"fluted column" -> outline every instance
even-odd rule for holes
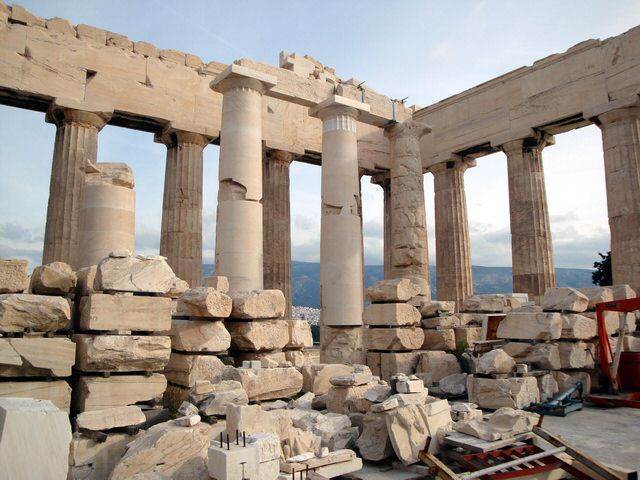
[[[390,180],[390,200],[393,223],[391,237],[391,278],[414,278],[421,286],[421,295],[431,296],[430,286],[429,263],[422,164],[420,153],[420,138],[432,130],[427,125],[411,120],[403,123],[398,123],[386,129],[385,134],[390,140],[391,159]]]
[[[551,235],[541,151],[546,145],[553,144],[553,136],[544,136],[539,139],[518,140],[507,143],[501,147],[507,156],[512,254],[513,292],[528,293],[530,300],[539,303],[546,290],[556,285]]]
[[[168,262],[178,277],[188,282],[191,287],[200,286],[202,275],[202,226],[203,150],[210,140],[204,135],[172,129],[168,129],[156,137],[156,141],[164,143],[167,147],[160,245],[160,254],[166,257]]]
[[[231,291],[261,290],[263,286],[263,221],[262,194],[262,124],[263,94],[276,84],[276,77],[232,64],[211,83],[212,88],[223,94],[222,117],[219,165],[219,183],[216,232],[216,274],[228,277]]]
[[[371,177],[371,183],[378,185],[383,189],[383,245],[384,267],[384,279],[391,279],[391,241],[392,223],[391,204],[390,199],[391,191],[390,172],[383,172],[375,175]]]
[[[43,254],[43,264],[58,261],[66,262],[76,269],[77,261],[79,214],[85,173],[84,169],[87,164],[95,164],[97,160],[98,133],[110,118],[111,112],[87,111],[64,107],[54,102],[47,113],[46,120],[57,127],[53,156]]]
[[[264,288],[281,290],[285,296],[286,302],[285,318],[291,318],[292,293],[291,278],[291,244],[290,211],[290,165],[294,157],[292,153],[280,150],[265,148],[262,167],[263,191],[263,245],[264,251],[263,270]]]
[[[629,284],[640,296],[640,107],[630,107],[611,111],[598,116],[599,126],[602,130],[608,213],[611,236],[612,275],[614,284]]]
[[[437,296],[439,300],[455,301],[459,308],[465,298],[473,294],[472,266],[471,261],[466,198],[464,183],[464,173],[469,166],[475,166],[475,160],[459,159],[431,166],[429,170],[434,176],[436,251]]]

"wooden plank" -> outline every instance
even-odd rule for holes
[[[444,480],[461,480],[461,478],[451,470],[450,470],[448,466],[443,463],[437,458],[433,454],[426,452],[422,451],[418,453],[418,458],[426,465],[435,469],[436,471],[434,472],[435,476]]]
[[[514,436],[513,438],[494,441],[487,441],[459,432],[453,432],[444,437],[444,443],[457,447],[460,447],[473,452],[478,452],[482,453],[491,451],[510,446],[516,443],[525,441],[533,437],[533,434],[529,432]]]

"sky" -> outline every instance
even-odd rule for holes
[[[386,1],[282,0],[278,1],[210,0],[172,2],[157,0],[69,1],[23,0],[21,4],[40,17],[63,17],[75,24],[84,23],[153,43],[160,48],[174,49],[196,54],[204,60],[228,63],[244,57],[277,65],[280,50],[310,55],[333,68],[342,80],[354,77],[392,98],[407,98],[407,104],[425,106],[588,39],[612,37],[640,24],[640,4],[637,0],[601,1],[490,1]],[[598,252],[610,250],[601,138],[598,127],[592,126],[556,136],[556,144],[542,151],[556,267],[591,268]],[[44,122],[44,114],[0,105],[0,257],[29,257],[33,266],[41,260],[55,128]],[[107,125],[99,136],[98,162],[126,162],[133,168],[136,182],[136,249],[138,253],[158,253],[166,147],[154,143],[152,134]],[[465,175],[472,259],[473,265],[511,266],[506,156],[498,153],[481,158]],[[318,262],[320,230],[320,168],[295,162],[291,168],[292,259]],[[383,204],[382,189],[362,177],[365,263],[382,264]],[[213,264],[217,186],[218,146],[208,146],[204,153],[203,262]],[[424,175],[428,237],[432,264],[435,260],[433,181],[431,174]]]

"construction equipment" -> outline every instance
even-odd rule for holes
[[[601,302],[596,305],[597,321],[598,344],[601,373],[608,393],[602,394],[592,394],[587,396],[586,400],[593,403],[612,406],[624,406],[636,408],[640,408],[640,392],[623,392],[624,383],[638,385],[639,371],[624,372],[631,378],[623,379],[621,387],[620,368],[620,363],[623,356],[622,352],[625,335],[629,334],[626,328],[625,315],[620,315],[619,334],[617,341],[615,355],[610,343],[605,321],[604,312],[609,311],[627,313],[640,310],[640,298],[629,299],[610,302]]]
[[[533,404],[528,409],[541,415],[547,415],[564,417],[569,413],[583,408],[582,393],[583,395],[583,386],[582,382],[578,382],[571,387],[558,395],[547,401]],[[575,399],[572,397],[575,392],[578,392],[579,396]]]

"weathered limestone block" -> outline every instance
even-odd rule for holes
[[[509,407],[518,409],[522,409],[528,406],[532,403],[541,401],[537,382],[535,377],[516,377],[501,379],[483,378],[475,377],[470,374],[467,378],[467,389],[469,401],[476,404],[482,408],[497,409],[503,407]]]
[[[231,336],[231,345],[234,350],[254,351],[275,350],[284,348],[288,342],[289,338],[289,328],[288,323],[284,320],[261,320],[263,321],[241,322],[226,322],[225,325]]]
[[[406,302],[420,293],[420,286],[408,278],[400,278],[402,279],[383,280],[366,289],[367,298],[372,302]]]
[[[466,298],[463,304],[462,311],[469,312],[494,313],[494,312],[501,313],[511,310],[506,304],[505,296],[501,295],[492,295],[490,296],[473,296]]]
[[[360,326],[354,327],[333,327],[326,325],[321,325],[320,332],[321,362],[331,364],[335,363],[354,364],[363,364],[366,354],[363,346],[364,328]]]
[[[0,376],[9,377],[32,376],[46,376],[63,377],[70,376],[72,368],[75,362],[75,345],[70,339],[62,337],[54,338],[23,337],[25,338],[0,338]]]
[[[482,355],[478,360],[476,364],[476,372],[482,374],[499,374],[512,372],[515,367],[515,362],[513,358],[502,349],[496,349]]]
[[[556,287],[554,288],[547,289],[542,300],[542,307],[544,311],[573,312],[577,313],[586,311],[589,305],[589,298],[575,289],[566,287]]]
[[[467,374],[465,373],[450,374],[443,378],[438,382],[438,386],[444,393],[452,395],[463,395],[466,391]]]
[[[482,418],[477,418],[454,425],[455,430],[487,441],[494,441],[512,438],[516,435],[532,431],[538,420],[538,415],[525,412],[521,410],[515,410],[508,407],[504,407],[497,410],[486,420]]]
[[[417,366],[416,373],[428,374],[421,376],[427,385],[432,385],[437,383],[443,378],[453,374],[457,374],[461,372],[460,366],[457,359],[453,354],[442,351],[429,351],[427,352],[421,352],[419,356],[420,360]]]
[[[233,351],[233,358],[238,367],[242,366],[245,361],[256,361],[262,365],[262,361],[267,362],[272,366],[284,364],[287,360],[286,359],[285,352],[281,351],[248,352],[243,352]]]
[[[0,259],[0,294],[13,293],[20,293],[24,291],[27,286],[28,274],[28,260],[16,259]]]
[[[429,318],[439,316],[445,316],[452,315],[455,311],[455,301],[425,301],[420,307],[420,313],[423,318]]]
[[[286,303],[283,293],[279,290],[255,290],[246,292],[231,292],[230,295],[232,299],[232,306],[231,317],[238,319],[253,319],[280,318],[284,316]]]
[[[557,344],[553,343],[542,343],[532,344],[524,342],[509,342],[501,347],[505,352],[515,359],[517,363],[524,363],[531,364],[533,367],[541,369],[555,370],[560,368],[560,358]]]
[[[455,336],[454,330],[452,329],[424,329],[424,342],[422,345],[422,349],[427,350],[445,350],[452,351],[456,349]]]
[[[377,386],[377,382],[373,382],[363,385],[344,387],[332,387],[327,394],[326,403],[327,410],[331,412],[343,414],[357,412],[366,413],[371,407],[372,402],[366,399],[366,394],[368,390]]]
[[[141,409],[136,406],[122,406],[118,407],[113,407],[99,410],[87,411],[79,414],[76,418],[78,428],[90,430],[103,430],[139,424],[145,422],[146,418]]]
[[[365,308],[363,315],[363,321],[365,325],[376,326],[398,326],[402,327],[419,325],[421,318],[420,313],[417,308],[407,303],[381,303],[377,304],[371,304]]]
[[[75,273],[69,265],[63,262],[52,262],[52,263],[36,267],[33,271],[31,277],[30,289],[34,294],[55,295],[65,295],[73,291],[76,286],[77,278]]]
[[[172,422],[165,422],[152,427],[132,442],[128,444],[126,452],[111,474],[110,480],[126,480],[137,474],[150,473],[162,473],[173,479],[180,480],[185,480],[189,478],[206,478],[206,467],[207,449],[209,445],[209,434],[211,427],[203,422],[191,427],[181,427]]]
[[[171,351],[171,341],[169,336],[105,335],[74,334],[72,339],[76,344],[76,368],[81,371],[88,372],[102,372],[162,371],[167,364]]]
[[[420,348],[425,340],[425,335],[421,328],[413,327],[400,327],[398,328],[369,328],[365,330],[365,345],[368,350],[396,351],[409,350],[416,350]]]
[[[229,285],[228,278],[224,276],[212,276],[204,278],[204,286],[207,287],[213,288],[220,292],[225,293],[229,292]]]
[[[212,355],[189,355],[176,352],[172,352],[168,363],[165,368],[164,373],[168,381],[186,387],[191,387],[199,380],[208,380],[212,382],[221,381],[225,370],[225,366],[220,359]]]
[[[353,371],[349,373],[336,375],[331,377],[330,380],[331,385],[341,387],[366,385],[373,380],[373,376],[369,367],[365,365],[353,365]]]
[[[226,318],[231,314],[232,306],[232,301],[229,296],[213,288],[207,287],[200,287],[187,290],[178,300],[177,311],[177,315],[187,315],[199,317],[218,318]]]
[[[477,342],[482,340],[482,327],[462,326],[460,327],[454,327],[454,331],[456,346],[459,346],[463,348],[467,348],[473,346]]]
[[[264,411],[260,405],[250,405],[244,406],[228,405],[226,415],[226,427],[231,441],[234,441],[236,437],[236,432],[256,433],[260,432],[273,433],[277,434],[281,442],[285,442],[289,437],[292,430],[292,420],[288,413],[284,410]]]
[[[626,328],[627,332],[633,332],[636,328],[636,318],[634,312],[625,313],[610,311],[603,312],[605,325],[608,333],[610,335],[620,331],[620,326],[621,320],[624,327]],[[591,319],[597,324],[596,319],[596,312],[584,312],[582,315]]]
[[[590,393],[591,389],[591,378],[588,372],[580,371],[570,371],[566,372],[562,371],[553,371],[552,374],[558,385],[558,391],[562,392],[572,387],[579,381],[583,383],[583,393],[586,394]]]
[[[367,352],[367,364],[371,369],[374,375],[379,376],[382,380],[389,381],[392,376],[398,373],[403,373],[409,375],[415,373],[419,358],[420,352]]]
[[[286,320],[289,331],[289,340],[285,347],[288,348],[309,348],[313,346],[313,339],[310,324],[305,320]]]
[[[2,294],[0,298],[0,332],[4,333],[15,332],[22,332],[28,329],[38,332],[51,332],[64,329],[69,325],[71,318],[70,302],[66,298],[48,296],[24,294]]]
[[[549,400],[555,396],[559,391],[557,382],[552,374],[548,374],[537,377],[538,387],[540,391],[540,397],[542,402]]]
[[[23,398],[30,398],[42,400],[48,400],[61,410],[69,413],[71,401],[71,388],[67,382],[63,380],[55,381],[0,382],[0,397]]]
[[[233,370],[230,375],[231,379],[238,381],[246,391],[250,401],[261,400],[267,400],[290,397],[301,391],[303,383],[303,378],[301,373],[296,369],[292,367],[286,368],[252,369],[245,369],[241,368]]]
[[[562,330],[562,319],[560,314],[556,313],[509,313],[499,324],[496,334],[498,338],[513,339],[522,339],[541,340],[560,339]]]
[[[93,294],[87,297],[83,297],[80,302],[80,328],[84,330],[120,330],[143,331],[167,331],[171,326],[171,299],[163,297]]]
[[[353,366],[341,364],[313,364],[302,367],[300,370],[303,377],[303,386],[302,390],[306,392],[312,392],[317,396],[322,395],[328,392],[331,386],[330,380],[333,376],[350,374],[353,370]]]
[[[452,315],[423,318],[421,322],[422,327],[426,329],[445,328],[452,328],[461,326],[463,323],[460,317],[461,313],[457,315]]]
[[[613,299],[613,290],[609,287],[590,287],[588,288],[577,288],[576,290],[587,297],[589,302],[588,305],[587,310],[595,310],[597,303],[612,301]]]
[[[299,350],[285,350],[285,357],[286,361],[290,362],[292,366],[300,369],[301,368],[307,365],[311,365],[317,361],[317,359],[311,359],[307,352]]]
[[[0,462],[3,478],[12,479],[67,479],[69,452],[69,444],[71,440],[71,429],[68,414],[60,410],[49,401],[24,398],[0,398]]]
[[[173,349],[184,352],[222,352],[228,350],[231,344],[231,337],[224,323],[220,321],[198,320],[172,320],[170,334]]]
[[[160,256],[128,256],[108,257],[102,260],[98,265],[95,280],[95,290],[152,293],[159,293],[164,294],[170,291],[174,282],[175,275],[170,267],[166,262],[165,258]]]
[[[583,315],[577,314],[562,314],[562,327],[561,338],[570,339],[590,339],[597,336],[597,322]]]
[[[106,378],[85,376],[79,377],[74,391],[74,406],[80,412],[98,410],[134,404],[140,402],[160,401],[167,386],[165,375],[155,373],[150,376],[138,375],[114,375]]]
[[[592,343],[579,342],[558,342],[558,347],[560,358],[561,368],[566,369],[589,368],[594,368],[594,355],[595,357],[594,346]]]
[[[98,442],[80,433],[75,433],[71,442],[69,459],[70,469],[69,475],[71,479],[94,480],[100,480],[108,478],[111,472],[126,450],[127,444],[134,440],[135,436],[122,433],[110,433],[103,442]]]
[[[621,284],[617,285],[608,286],[607,288],[611,289],[613,296],[613,300],[620,300],[634,298],[636,297],[636,293],[633,288],[626,284]]]
[[[95,288],[95,278],[97,271],[97,265],[87,267],[81,268],[76,272],[77,279],[76,288],[76,297],[88,296],[98,291]]]
[[[198,403],[198,409],[201,414],[207,416],[226,416],[227,405],[248,405],[249,400],[246,392],[239,381],[229,380],[212,385],[209,393],[207,393],[205,398]],[[193,394],[190,396],[193,398]]]

